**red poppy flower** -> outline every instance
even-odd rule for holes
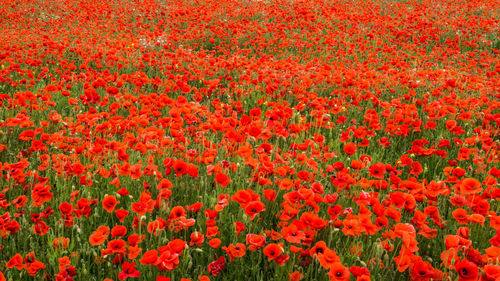
[[[121,196],[128,196],[129,194],[129,192],[127,188],[124,187],[122,188],[117,191],[117,195],[118,194]]]
[[[55,249],[67,249],[69,245],[70,239],[65,237],[58,237],[53,240],[52,244]]]
[[[232,201],[235,201],[239,203],[241,208],[246,208],[246,207],[250,202],[255,201],[259,199],[259,195],[254,193],[252,189],[248,189],[246,190],[238,190],[231,198]]]
[[[299,230],[297,226],[298,225],[292,224],[288,226],[283,228],[281,234],[283,238],[287,241],[291,243],[301,243],[304,238],[305,240],[305,236],[304,232]]]
[[[117,225],[112,228],[111,233],[112,238],[117,237],[122,237],[126,235],[127,233],[127,228],[125,226],[121,225]]]
[[[351,274],[347,267],[343,266],[340,262],[336,262],[332,264],[329,266],[330,270],[327,276],[331,279],[329,280],[340,281],[345,281],[349,280]]]
[[[370,166],[369,171],[371,176],[379,179],[383,179],[386,172],[386,168],[385,164],[381,163],[375,163]]]
[[[128,216],[129,212],[129,211],[122,209],[117,209],[116,211],[115,209],[115,214],[117,218],[118,218],[120,222],[123,222],[126,217]]]
[[[189,206],[186,206],[187,209],[192,212],[198,212],[203,206],[204,205],[200,202],[197,202]]]
[[[156,250],[151,250],[146,252],[145,252],[142,257],[139,261],[142,264],[150,264],[152,265],[156,263],[158,256],[158,251]]]
[[[209,245],[213,248],[218,248],[220,246],[221,242],[222,241],[218,238],[213,238],[215,239],[211,239],[209,242]]]
[[[112,213],[115,207],[119,202],[120,201],[117,201],[115,197],[111,195],[107,195],[109,196],[105,196],[102,201],[103,207],[108,213]]]
[[[241,232],[246,230],[245,225],[243,223],[239,222],[235,222],[235,228],[237,235],[238,236],[239,236]]]
[[[247,234],[246,239],[246,244],[250,245],[248,246],[248,250],[250,251],[254,251],[264,245],[266,240],[264,236],[255,234]]]
[[[490,264],[489,265],[485,265],[483,268],[484,276],[484,281],[492,281],[500,279],[500,265],[496,265]]]
[[[115,239],[110,241],[109,241],[107,245],[107,248],[102,250],[102,255],[117,254],[124,254],[126,251],[127,242],[121,239]]]
[[[323,252],[317,254],[319,262],[320,262],[321,266],[322,266],[327,269],[333,267],[331,266],[335,264],[340,262],[340,258],[336,253],[335,251],[330,249],[325,246],[323,249]]]
[[[225,251],[229,258],[229,261],[231,261],[237,258],[244,256],[246,252],[246,248],[244,244],[240,243],[238,243],[235,245],[231,244],[227,247],[223,247],[221,248]]]
[[[201,246],[203,243],[205,239],[204,235],[199,232],[193,232],[192,234],[191,232],[190,239],[191,239],[190,246],[194,245],[199,246]]]
[[[23,269],[24,267],[23,261],[23,257],[19,254],[15,254],[6,264],[7,268],[11,268],[15,267],[19,270]]]
[[[289,273],[289,279],[287,280],[292,281],[300,281],[302,277],[302,274],[300,272],[296,271],[292,273]]]
[[[169,219],[172,220],[178,219],[178,218],[186,216],[186,212],[184,208],[181,206],[176,206],[171,209]]]
[[[222,173],[218,173],[215,178],[215,182],[219,183],[222,187],[226,187],[230,182],[230,179],[226,174]]]
[[[275,263],[281,266],[282,266],[289,260],[290,256],[288,255],[281,255],[277,257],[274,260]]]
[[[109,227],[99,227],[98,230],[97,230],[90,235],[89,240],[89,241],[92,246],[96,246],[102,244],[107,238],[109,234]],[[106,232],[104,228],[108,228]]]
[[[133,164],[135,165],[130,166],[130,177],[133,179],[138,179],[143,176],[142,165],[139,163]]]
[[[174,269],[178,266],[179,262],[179,255],[176,253],[169,251],[163,251],[158,258],[157,262],[157,266],[160,271],[164,271],[165,270],[170,271]]]
[[[346,235],[351,236],[355,236],[360,234],[360,223],[358,219],[356,218],[351,218],[343,221],[344,228],[343,226],[342,232]]]
[[[462,208],[458,208],[452,212],[453,218],[459,222],[459,224],[468,224],[469,220],[469,215],[468,215],[466,210]]]
[[[225,267],[225,258],[222,256],[216,260],[210,263],[208,267],[208,272],[212,274],[213,276],[217,276]]]
[[[327,248],[326,243],[323,241],[318,241],[309,251],[310,256],[311,256],[314,258],[318,258],[319,253],[320,254],[323,254]]]
[[[347,155],[351,155],[355,154],[357,150],[357,146],[352,142],[345,144],[344,147],[344,151]]]
[[[366,276],[370,276],[370,271],[365,267],[351,266],[349,269],[349,270],[353,275],[355,277]]]
[[[418,260],[416,261],[415,261],[411,268],[410,275],[412,280],[415,281],[428,281],[436,279],[437,276],[436,271],[429,262],[421,261],[423,260]]]
[[[186,163],[182,160],[175,160],[173,163],[172,167],[173,167],[177,177],[179,177],[182,175],[186,174],[188,168],[187,163]]]
[[[479,271],[478,266],[474,263],[467,260],[462,260],[455,264],[455,269],[457,272],[459,276],[459,280],[457,281],[475,281],[478,279],[479,275]]]
[[[130,277],[138,277],[140,276],[140,272],[139,271],[135,269],[135,262],[130,263],[130,262],[125,261],[122,266],[122,271],[119,273],[118,278],[123,281],[124,280]]]
[[[34,252],[31,252],[27,254],[24,259],[25,267],[24,267],[28,272],[31,276],[35,276],[39,270],[46,268],[45,264],[37,260],[36,260]]]
[[[254,202],[250,202],[245,208],[245,212],[247,216],[248,215],[251,220],[253,220],[257,214],[263,211],[265,211],[265,206],[262,202],[258,201],[252,201]]]
[[[35,187],[33,188],[31,196],[33,200],[32,205],[36,207],[41,207],[45,202],[49,202],[52,198],[54,194],[50,192],[51,188],[49,185],[45,185],[38,183],[40,184],[35,184]]]
[[[480,181],[477,180],[473,178],[464,178],[461,183],[460,182],[459,189],[460,193],[467,195],[472,194],[476,194],[481,192],[482,190]]]
[[[276,201],[275,200],[276,195],[276,191],[272,189],[265,189],[264,191],[263,189],[264,196],[266,199],[272,202]]]
[[[187,242],[181,239],[175,239],[171,241],[170,241],[167,246],[168,246],[168,249],[174,253],[178,254],[180,255],[184,250],[186,246]]]
[[[72,210],[72,206],[71,204],[67,202],[64,202],[59,205],[59,209],[64,215],[68,215],[71,214]]]
[[[270,261],[276,258],[283,253],[283,249],[281,244],[271,243],[264,247],[263,252],[265,256],[267,256],[269,261]]]
[[[35,131],[31,130],[26,130],[19,134],[18,139],[22,141],[28,141],[34,138],[35,136]]]

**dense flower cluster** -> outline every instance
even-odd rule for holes
[[[0,178],[0,280],[204,280],[416,280],[500,281],[500,65],[499,13],[497,1],[429,0],[270,0],[130,1],[50,0],[46,1],[0,0]]]

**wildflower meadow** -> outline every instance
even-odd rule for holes
[[[299,280],[374,281],[500,281],[500,0],[31,0],[0,0],[0,281],[48,280],[120,281]]]

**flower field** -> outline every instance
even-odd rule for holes
[[[107,0],[0,0],[0,280],[84,280],[88,281],[149,280],[163,281],[252,280],[327,280],[500,281],[500,0]]]

